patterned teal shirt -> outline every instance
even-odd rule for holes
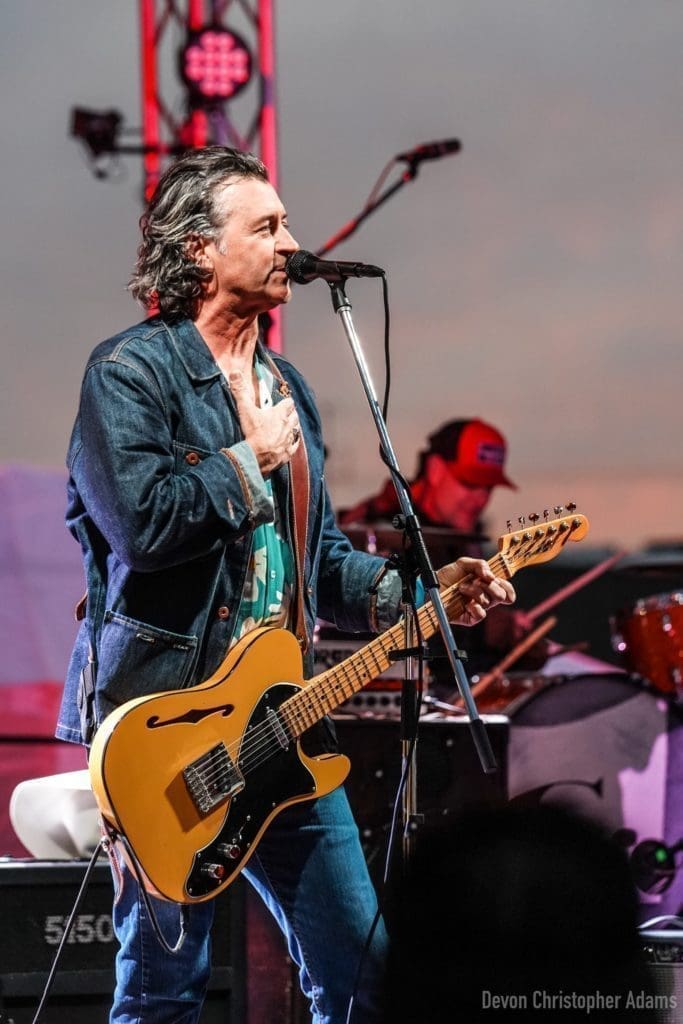
[[[254,531],[251,555],[232,639],[232,644],[259,626],[275,626],[284,627],[288,625],[294,582],[294,563],[291,549],[285,538],[285,531],[278,506],[274,500],[271,480],[267,479],[265,483],[268,497],[274,508],[274,521],[260,525]],[[260,407],[272,406],[273,374],[261,361],[257,360],[255,366],[259,384]]]

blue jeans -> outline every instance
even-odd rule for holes
[[[243,873],[271,910],[284,934],[291,957],[298,965],[302,990],[310,1000],[313,1024],[344,1024],[362,950],[378,905],[344,789],[340,788],[324,798],[286,809],[272,822]],[[178,955],[166,954],[156,937],[133,875],[124,867],[114,914],[114,926],[121,947],[116,960],[117,985],[109,1024],[197,1024],[210,973],[210,933],[214,912],[213,901],[190,906],[187,937]],[[366,954],[361,980],[354,1002],[352,1024],[369,1024],[380,1021],[381,982],[387,942],[384,927],[380,920],[370,951]],[[180,930],[178,905],[154,899],[154,906],[163,934],[172,946]]]

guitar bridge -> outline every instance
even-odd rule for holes
[[[197,809],[202,813],[208,813],[223,802],[231,798],[244,789],[245,783],[243,776],[231,758],[224,744],[221,742],[183,769],[183,775],[191,797]]]

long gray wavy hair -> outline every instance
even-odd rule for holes
[[[132,294],[148,309],[157,308],[167,320],[194,316],[206,281],[211,278],[211,271],[200,267],[188,251],[188,242],[194,237],[216,239],[219,235],[224,217],[218,207],[217,196],[220,186],[232,178],[256,178],[267,181],[267,169],[257,157],[228,147],[214,146],[189,151],[170,166],[161,178],[140,222],[142,241],[138,249],[136,265],[128,287]]]

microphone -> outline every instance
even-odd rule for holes
[[[461,142],[457,139],[448,139],[440,141],[422,144],[409,151],[398,154],[395,159],[409,162],[410,163],[417,163],[423,160],[435,159],[456,153],[460,151],[462,147]]]
[[[306,284],[316,279],[322,279],[330,283],[339,283],[350,277],[383,277],[385,272],[379,267],[356,262],[329,261],[319,258],[313,254],[304,250],[299,250],[287,258],[285,268],[286,275],[294,282],[298,284]]]

